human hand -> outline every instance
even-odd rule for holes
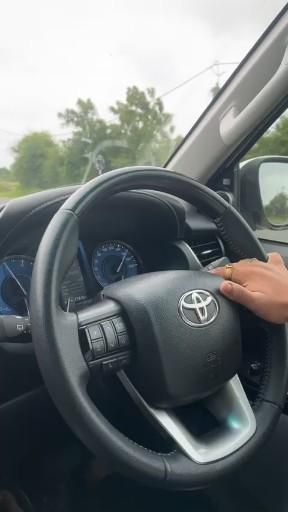
[[[221,293],[228,298],[244,306],[263,319],[273,323],[281,324],[288,321],[288,272],[281,256],[277,253],[270,253],[267,263],[261,262],[257,260],[242,260],[237,263],[233,263],[231,281],[225,281],[221,283],[220,288]],[[225,278],[225,267],[220,267],[210,272]]]

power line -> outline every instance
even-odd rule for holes
[[[23,132],[22,134],[5,129],[1,128],[0,127],[0,132],[9,135],[17,137],[22,137],[26,134]],[[70,135],[74,132],[71,130],[69,131],[68,131],[51,134],[51,136],[56,138],[64,136]],[[47,131],[45,130],[44,130],[42,131]],[[28,130],[27,133],[29,133]]]
[[[210,65],[184,81],[178,84],[172,88],[166,91],[157,97],[161,99],[181,88],[192,81],[199,77],[203,74],[212,69],[213,65]]]
[[[235,66],[239,64],[239,62],[221,62],[215,61],[214,63],[204,68],[198,72],[187,79],[177,84],[173,87],[164,92],[157,97],[158,99],[162,99],[183,87],[214,68],[216,73],[216,76],[219,77],[219,66]],[[59,138],[74,134],[73,133],[73,129],[69,131],[60,133],[60,132],[52,134],[50,135],[55,138]],[[23,137],[25,134],[16,133],[9,130],[4,129],[0,128],[0,132],[10,135],[18,137]],[[116,118],[114,117],[106,122],[110,123]]]
[[[214,63],[204,68],[200,71],[189,78],[178,84],[172,88],[166,91],[157,97],[161,99],[181,88],[192,81],[204,74],[208,71],[213,69],[216,66],[226,66],[237,65],[240,63],[236,62],[214,62]]]
[[[239,62],[221,62],[215,61],[213,64],[213,66],[217,65],[224,66],[235,66],[239,65]]]

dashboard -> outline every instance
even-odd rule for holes
[[[64,310],[75,311],[98,299],[97,295],[108,284],[125,279],[131,279],[134,275],[162,270],[191,269],[200,263],[204,267],[224,256],[231,257],[229,250],[219,238],[215,224],[190,205],[181,200],[163,193],[145,190],[125,192],[112,197],[103,204],[95,204],[80,221],[78,252],[62,283],[59,303]],[[27,333],[20,336],[0,341],[0,423],[3,431],[0,440],[1,458],[7,465],[11,460],[11,446],[16,460],[23,449],[23,439],[26,439],[26,450],[30,450],[38,435],[42,446],[44,432],[59,431],[58,417],[45,391],[35,355],[31,335]],[[77,187],[64,187],[13,200],[0,208],[0,318],[9,315],[29,316],[29,295],[33,266],[42,237],[52,217]],[[244,364],[241,374],[252,400],[257,396],[264,356],[259,350],[263,345],[263,333],[256,329],[254,323],[245,321],[246,330],[243,336],[248,341],[244,345]],[[91,391],[97,393],[97,398],[103,410],[111,414],[118,408],[114,390],[99,382]],[[24,437],[22,427],[24,419],[27,424]],[[118,416],[123,417],[122,408]]]
[[[156,192],[126,192],[113,197],[103,205],[97,205],[88,212],[80,225],[80,238],[77,256],[63,281],[59,301],[64,310],[74,311],[93,301],[104,287],[115,282],[146,272],[171,269],[190,269],[197,258],[205,265],[223,254],[224,250],[215,232],[215,226],[182,201],[167,195]],[[34,260],[43,234],[52,216],[63,201],[56,200],[51,212],[51,202],[37,208],[34,214],[30,211],[25,221],[21,207],[18,216],[18,226],[14,223],[11,236],[3,247],[0,262],[0,315],[12,315],[29,316],[29,296]],[[10,216],[9,203],[0,216],[0,231],[6,216]]]
[[[80,221],[78,251],[74,261],[63,280],[59,297],[59,303],[64,310],[74,311],[96,301],[99,293],[108,283],[131,278],[135,274],[166,270],[195,268],[195,257],[204,266],[224,255],[224,248],[219,238],[215,224],[195,210],[192,206],[172,196],[154,191],[130,191],[113,196],[102,204],[94,204]],[[43,384],[35,356],[30,330],[25,331],[15,315],[19,315],[29,321],[29,293],[34,262],[44,233],[54,215],[63,204],[77,188],[73,186],[54,189],[15,199],[0,207],[0,325],[13,323],[13,333],[0,339],[0,424],[5,420],[1,416],[1,404],[5,415],[6,405],[12,401],[35,391]]]
[[[105,240],[96,245],[92,252],[92,256],[88,259],[84,244],[80,242],[77,256],[64,279],[61,290],[60,303],[66,311],[75,311],[79,305],[85,304],[104,287],[115,282],[140,274],[144,271],[143,263],[140,257],[130,245],[120,240]],[[8,315],[29,316],[29,298],[34,259],[22,254],[13,254],[2,259],[0,263],[0,315]]]

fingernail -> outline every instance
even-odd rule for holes
[[[231,294],[233,289],[233,287],[231,283],[226,281],[227,282],[222,283],[220,287],[221,291],[226,294]]]

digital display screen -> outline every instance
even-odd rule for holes
[[[78,304],[88,299],[88,296],[86,287],[80,267],[78,260],[79,259],[75,259],[72,265],[66,275],[62,284],[61,292],[62,296],[62,302],[63,306],[66,311],[75,311],[77,304]]]

